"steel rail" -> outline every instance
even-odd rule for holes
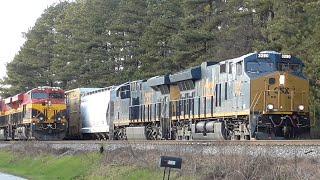
[[[207,141],[203,140],[191,141],[166,140],[160,140],[156,141],[152,140],[138,140],[122,141],[106,140],[102,141],[96,140],[75,140],[73,141],[67,140],[63,141],[4,141],[0,142],[0,144],[8,144],[31,143],[54,144],[113,144],[130,145],[139,144],[162,145],[188,145],[197,146],[195,145],[204,146],[218,146],[216,145],[235,146],[239,145],[248,146],[320,146],[320,140],[258,140],[254,141],[242,140],[234,141],[236,140],[216,141]]]

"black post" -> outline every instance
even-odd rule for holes
[[[166,166],[164,169],[163,180],[165,180],[165,178]]]
[[[181,169],[182,159],[178,157],[161,156],[160,161],[160,165],[158,166],[163,167],[164,167],[164,169],[163,180],[164,180],[165,176],[166,167],[167,168],[169,168],[168,178],[167,179],[169,180],[170,178],[171,168],[174,168]]]

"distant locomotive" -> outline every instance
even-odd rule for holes
[[[310,132],[309,105],[309,84],[302,72],[303,64],[300,59],[289,55],[285,55],[272,51],[264,51],[259,53],[252,53],[240,57],[219,62],[220,63],[205,62],[198,66],[174,74],[154,77],[147,80],[139,80],[108,88],[108,98],[103,106],[104,110],[100,112],[104,118],[100,118],[98,124],[97,119],[85,117],[71,121],[81,121],[90,125],[97,124],[105,127],[93,133],[107,134],[113,139],[181,139],[192,140],[257,139],[286,139],[307,137]],[[85,108],[95,108],[83,105],[84,101],[79,100],[79,111],[90,112]],[[89,95],[99,99],[98,90],[81,96],[90,99]],[[96,107],[101,106],[101,102],[91,105]],[[81,133],[91,133],[83,128]],[[101,93],[101,99],[106,99],[105,94]]]
[[[64,91],[59,88],[44,86],[46,87],[41,87],[35,88],[25,93],[18,94],[0,101],[0,139],[4,140],[21,139],[28,140],[26,139],[47,140],[62,140],[65,136],[67,128],[67,122],[65,117],[66,107]]]

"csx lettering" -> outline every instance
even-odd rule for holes
[[[279,87],[276,87],[275,86],[274,91],[279,91],[284,94],[290,94],[290,89],[286,87],[280,87],[280,90]]]

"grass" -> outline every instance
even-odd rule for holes
[[[111,165],[107,166],[102,166],[99,168],[91,172],[90,176],[86,176],[86,179],[103,180],[107,179],[114,180],[139,180],[162,179],[163,177],[163,169],[154,169],[143,167],[136,166],[120,165]],[[170,179],[179,180],[190,180],[195,179],[194,177],[190,176],[182,176],[176,171],[172,170],[171,172]],[[166,170],[166,174],[165,179],[167,179],[168,173]]]
[[[27,156],[20,154],[13,154],[10,152],[4,151],[0,151],[0,171],[24,177],[30,179],[69,179],[85,177],[86,174],[96,166],[98,166],[99,159],[101,159],[101,156],[93,153],[89,154],[78,155],[70,156],[65,156],[58,158],[52,155],[40,155],[33,157]]]
[[[90,179],[103,180],[107,179],[122,180],[128,180],[126,179],[136,180],[162,179],[163,171],[160,169],[152,169],[144,167],[140,167],[133,165],[132,166],[126,165],[109,165],[102,162],[104,156],[97,153],[85,153],[77,155],[69,155],[60,157],[52,154],[41,154],[33,156],[32,157],[25,154],[17,153],[13,153],[10,151],[0,151],[0,171],[3,172],[34,180],[41,179]],[[176,177],[173,179],[186,179],[186,177],[181,177],[177,172],[173,171],[171,173],[171,177]]]
[[[107,179],[124,180],[128,179],[133,180],[144,180],[142,179],[148,180],[154,178],[159,179],[160,177],[160,173],[146,169],[130,166],[121,166],[115,165],[117,166],[108,166],[108,168],[104,167],[99,167],[101,168],[94,170],[96,171],[92,171],[91,175],[87,176],[88,179],[93,179],[100,180]]]
[[[46,146],[42,148],[31,143],[27,143],[23,146],[13,146],[9,148],[0,150],[0,172],[12,174],[30,179],[62,179],[125,180],[139,180],[162,179],[163,175],[163,169],[158,168],[159,157],[163,155],[174,156],[180,156],[183,160],[182,169],[178,171],[172,170],[170,178],[175,180],[194,179],[202,179],[206,180],[213,179],[243,180],[252,179],[320,179],[320,162],[318,158],[296,158],[290,159],[278,157],[276,158],[267,154],[252,156],[244,154],[231,154],[225,153],[225,146],[221,146],[221,150],[217,153],[213,155],[199,153],[173,152],[163,151],[155,149],[135,149],[131,147],[125,147],[112,150],[106,150],[103,154],[83,151],[76,151],[66,148],[58,150]],[[203,147],[197,147],[200,153]]]

